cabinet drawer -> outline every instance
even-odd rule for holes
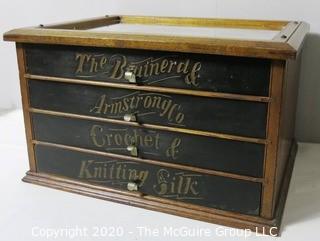
[[[135,114],[138,123],[145,124],[156,124],[166,126],[177,127],[249,137],[261,138],[265,138],[266,133],[267,103],[238,100],[233,100],[173,94],[142,91],[114,88],[108,88],[75,84],[61,83],[39,80],[30,80],[29,86],[30,90],[30,101],[31,107],[49,110],[116,119],[123,119],[125,114]]]
[[[139,191],[145,195],[150,195],[208,207],[254,215],[258,215],[260,206],[261,184],[247,181],[234,179],[218,176],[206,175],[195,172],[187,171],[132,161],[125,161],[118,159],[112,159],[98,155],[61,149],[60,148],[36,145],[35,152],[37,163],[37,170],[40,172],[57,175],[95,184],[122,190],[127,190],[127,186],[129,182],[137,185]]]
[[[261,96],[268,96],[270,73],[270,61],[263,59],[236,57],[230,57],[214,55],[186,54],[182,53],[119,49],[74,47],[66,46],[39,45],[35,46],[29,44],[26,48],[27,72],[31,74],[91,80],[103,82],[128,83],[125,77],[125,72],[128,71],[134,73],[136,78],[136,85],[157,86],[186,89],[210,91]]]
[[[263,172],[264,145],[260,144],[229,140],[189,134],[131,126],[120,124],[65,117],[33,113],[32,118],[35,139],[44,142],[50,142],[100,151],[130,156],[133,155],[145,159],[150,159],[216,170],[257,177],[261,177]],[[137,151],[137,155],[128,150],[127,147],[134,147]]]

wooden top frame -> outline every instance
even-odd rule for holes
[[[22,43],[55,44],[104,47],[127,48],[196,53],[226,55],[278,59],[289,59],[295,58],[300,49],[305,36],[309,30],[309,26],[306,22],[289,21],[240,20],[238,19],[224,19],[186,18],[166,17],[132,16],[123,15],[111,16],[108,15],[103,17],[51,25],[40,25],[37,27],[31,27],[16,29],[10,31],[4,34],[4,40]],[[186,36],[158,34],[141,34],[111,31],[111,32],[92,31],[91,29],[107,26],[115,25],[116,24],[123,24],[162,25],[181,27],[211,28],[234,29],[267,30],[278,31],[273,38],[263,40],[212,37]]]

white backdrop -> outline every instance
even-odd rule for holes
[[[272,0],[166,0],[153,1],[149,0],[79,0],[48,0],[44,1],[36,0],[21,1],[17,0],[0,0],[0,33],[19,27],[37,25],[41,23],[50,23],[99,16],[107,14],[122,14],[145,15],[203,17],[239,18],[256,19],[303,20],[311,24],[311,32],[306,41],[306,48],[303,55],[303,62],[300,85],[296,133],[298,140],[320,142],[320,129],[318,125],[320,121],[320,79],[320,70],[318,66],[320,62],[320,0]],[[0,97],[0,110],[17,108],[21,106],[14,44],[1,41],[0,46],[0,66],[1,74]]]

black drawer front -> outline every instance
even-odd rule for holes
[[[84,79],[118,83],[129,83],[124,77],[125,71],[129,70],[135,73],[138,85],[160,86],[178,88],[232,93],[249,95],[268,96],[270,72],[270,60],[249,58],[177,53],[122,49],[72,47],[68,46],[40,45],[26,45],[27,72],[32,74]]]
[[[32,117],[35,139],[44,142],[50,142],[107,152],[130,156],[127,146],[133,145],[137,146],[139,157],[145,159],[151,159],[216,170],[257,177],[261,177],[263,172],[264,145],[195,135],[143,128],[139,128],[125,125],[70,118],[33,113]]]
[[[189,96],[185,95],[169,94],[113,88],[107,88],[74,84],[60,83],[45,81],[30,80],[30,103],[32,107],[50,110],[115,119],[123,119],[124,115],[135,113],[139,123],[145,123],[215,132],[248,137],[265,138],[266,133],[267,103],[224,99]]]
[[[37,170],[40,172],[57,175],[117,189],[127,190],[127,183],[134,181],[139,184],[139,191],[146,195],[150,195],[213,208],[253,215],[259,215],[261,188],[261,184],[242,180],[238,180],[219,176],[204,175],[198,173],[131,161],[125,161],[107,158],[107,157],[40,145],[36,145],[35,150],[37,165]]]

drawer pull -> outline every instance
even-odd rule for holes
[[[128,80],[129,83],[136,83],[136,77],[134,73],[132,72],[128,72],[130,71],[126,72],[125,73],[125,79]]]
[[[131,191],[138,191],[138,184],[134,182],[128,182],[127,187],[128,190]]]
[[[125,119],[123,120],[129,122],[133,122],[137,121],[136,116],[133,114],[125,114],[123,119]]]
[[[133,146],[128,146],[127,149],[130,153],[132,156],[137,156],[138,154],[138,152],[137,147]]]

